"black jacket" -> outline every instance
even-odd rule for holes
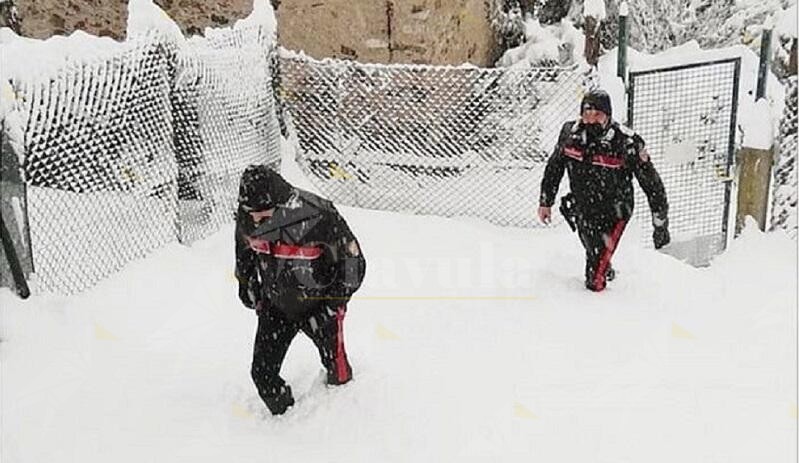
[[[365,274],[365,260],[357,240],[344,220],[331,202],[305,191],[295,189],[287,202],[277,207],[273,217],[255,226],[249,214],[238,208],[235,238],[236,244],[236,278],[253,289],[260,304],[276,308],[292,319],[298,319],[321,306],[338,306],[346,303],[360,285]]]
[[[539,205],[549,207],[553,205],[564,171],[568,171],[570,188],[580,213],[588,217],[595,215],[612,216],[627,220],[632,216],[634,197],[631,177],[635,176],[646,195],[654,220],[665,220],[669,209],[663,184],[646,151],[642,138],[630,129],[613,120],[604,135],[590,138],[579,120],[565,123],[562,127],[557,145],[547,163],[542,181]]]

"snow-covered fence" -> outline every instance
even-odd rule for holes
[[[797,113],[799,108],[797,104],[797,77],[795,76],[786,81],[784,110],[779,129],[778,147],[779,153],[776,169],[774,173],[773,200],[771,229],[783,229],[796,240],[797,237]]]
[[[277,163],[279,159],[280,130],[276,115],[271,71],[273,44],[271,32],[259,26],[239,29],[209,30],[205,38],[193,38],[178,50],[171,96],[174,119],[174,147],[179,169],[178,184],[180,239],[184,242],[190,242],[208,235],[230,220],[237,196],[238,178],[247,165],[254,163]]]
[[[43,43],[9,48],[11,55],[22,50],[34,59],[12,61],[18,67],[9,72],[22,131],[23,177],[26,183],[35,290],[70,294],[88,288],[132,260],[173,241],[189,242],[212,233],[231,219],[237,195],[237,178],[247,164],[278,161],[279,128],[274,112],[270,58],[273,42],[269,27],[251,26],[207,32],[207,37],[182,42],[152,29],[135,34],[123,43],[103,42],[103,47],[90,47],[52,59]],[[36,52],[46,64],[37,67]]]
[[[449,216],[477,216],[502,225],[540,226],[534,216],[544,164],[555,145],[562,122],[578,113],[583,75],[574,69],[517,67],[485,69],[471,66],[375,65],[333,60],[317,61],[282,50],[280,57],[280,99],[297,137],[297,161],[319,189],[333,201],[353,206]]]
[[[704,265],[726,247],[732,177],[731,172],[735,146],[734,142],[740,73],[740,57],[709,62],[631,72],[629,77],[628,122],[646,141],[648,153],[656,164],[665,186],[670,205],[670,226],[673,243],[669,251],[696,265]],[[644,229],[645,244],[649,245],[652,227],[645,196],[636,188],[636,217]]]
[[[38,289],[71,293],[86,288],[130,261],[175,239],[175,182],[177,168],[171,146],[172,128],[169,100],[170,87],[169,56],[163,41],[154,35],[146,35],[78,58],[68,58],[58,65],[45,67],[34,74],[22,72],[13,79],[24,132],[24,162],[22,167],[26,183],[32,257]]]

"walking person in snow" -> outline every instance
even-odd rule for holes
[[[540,221],[548,224],[551,219],[551,211],[564,171],[568,172],[571,192],[561,199],[560,209],[572,229],[577,232],[586,253],[585,286],[592,291],[604,291],[607,282],[616,276],[610,261],[633,210],[634,200],[631,176],[635,176],[647,197],[654,227],[653,239],[655,248],[659,249],[669,243],[668,220],[668,205],[664,186],[648,155],[642,138],[630,129],[613,120],[610,96],[602,90],[593,90],[585,95],[582,101],[580,119],[567,122],[562,127],[557,145],[547,163],[542,181],[538,213]]]
[[[344,348],[343,321],[349,299],[359,287],[365,273],[365,261],[356,238],[332,203],[311,193],[294,188],[275,171],[263,165],[251,165],[241,176],[235,236],[236,276],[239,282],[239,298],[246,307],[254,309],[258,316],[258,327],[255,339],[251,375],[259,394],[272,414],[281,414],[294,404],[291,387],[278,375],[291,341],[300,330],[316,344],[329,385],[343,385],[352,379],[352,371]]]

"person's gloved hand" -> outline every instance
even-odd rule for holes
[[[250,309],[256,309],[259,301],[258,294],[257,281],[252,281],[255,279],[250,279],[243,282],[239,281],[239,298],[244,306]]]
[[[665,211],[660,211],[656,213],[654,211],[652,221],[654,229],[652,237],[655,249],[659,249],[669,244],[670,242],[670,235],[668,229],[669,221]]]
[[[655,249],[659,249],[669,244],[670,242],[670,235],[667,227],[663,226],[659,227],[655,227],[654,231],[652,236]]]

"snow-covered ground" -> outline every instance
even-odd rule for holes
[[[345,333],[356,380],[340,389],[326,389],[315,349],[307,338],[297,337],[283,369],[299,403],[283,417],[268,416],[248,377],[255,316],[239,304],[233,272],[232,225],[188,248],[173,243],[130,265],[89,291],[73,297],[37,296],[23,302],[0,288],[0,462],[302,462],[419,461],[718,462],[791,462],[797,459],[797,244],[779,232],[763,235],[751,225],[710,268],[697,269],[640,246],[639,226],[629,226],[614,263],[620,275],[602,295],[583,290],[581,246],[565,226],[541,230],[500,228],[475,219],[449,219],[342,208],[368,258],[368,276],[349,309]],[[725,53],[743,57],[741,112],[753,108],[755,54],[740,48]],[[600,81],[613,95],[616,108],[625,108],[612,51],[600,61]],[[630,62],[637,70],[700,51],[693,43],[654,57],[630,52]],[[570,24],[552,31],[533,24],[527,35],[554,34],[581,51],[581,37]],[[141,7],[131,22],[143,31],[159,26],[158,11]],[[538,47],[520,48],[510,62],[559,51],[543,39]],[[769,82],[769,113],[780,115],[782,87]],[[295,164],[285,161],[285,173],[296,184],[310,186]],[[762,118],[741,118],[742,127],[762,125]]]
[[[348,311],[346,338],[356,380],[336,390],[324,387],[317,355],[309,340],[299,336],[289,352],[283,372],[300,400],[285,416],[269,417],[250,382],[249,363],[256,316],[238,303],[233,268],[232,226],[190,247],[170,245],[131,265],[88,292],[74,297],[36,296],[21,302],[7,290],[0,290],[0,407],[1,460],[5,462],[332,462],[419,461],[720,462],[793,462],[797,456],[797,264],[796,243],[779,233],[760,234],[753,225],[709,268],[697,269],[638,245],[637,227],[630,227],[614,262],[620,274],[605,293],[595,294],[583,290],[581,245],[565,226],[537,231],[496,227],[477,220],[435,218],[341,208],[360,239],[368,261],[368,276]],[[305,185],[295,165],[285,163],[288,178]]]

